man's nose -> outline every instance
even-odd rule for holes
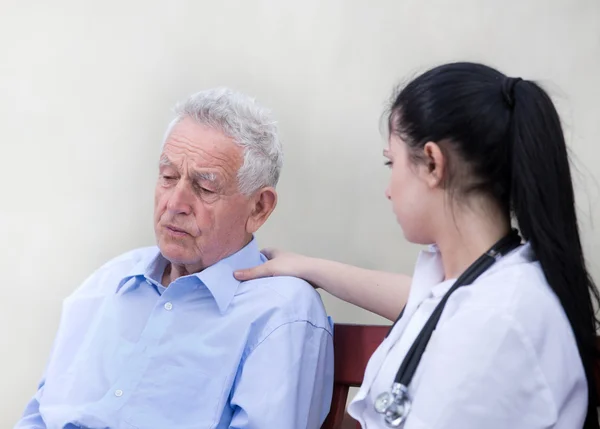
[[[184,180],[180,180],[174,188],[170,196],[168,201],[167,206],[168,211],[172,214],[182,214],[186,215],[191,213],[191,203],[193,196],[191,191],[188,186]]]

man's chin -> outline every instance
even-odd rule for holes
[[[169,241],[168,242],[160,241],[158,246],[163,257],[170,262],[175,264],[186,265],[192,263],[194,258],[192,256],[183,244],[175,242]]]

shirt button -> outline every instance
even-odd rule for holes
[[[164,308],[168,311],[172,310],[173,306],[171,302],[167,302],[166,304],[165,302]]]
[[[123,391],[119,389],[114,392],[114,393],[116,397],[121,397],[123,395]]]

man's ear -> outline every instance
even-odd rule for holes
[[[246,224],[246,229],[248,233],[253,234],[264,224],[275,208],[277,203],[277,195],[276,190],[272,187],[265,187],[256,192],[251,198],[251,204],[253,204],[252,210]]]
[[[424,170],[425,180],[429,187],[432,188],[439,187],[443,180],[446,173],[447,165],[447,160],[440,146],[434,142],[428,142],[423,146],[423,151],[425,166]]]

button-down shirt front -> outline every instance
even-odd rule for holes
[[[275,277],[240,283],[232,276],[233,270],[260,265],[264,260],[254,240],[238,252],[199,273],[179,278],[166,288],[159,283],[167,263],[156,247],[139,249],[116,258],[98,270],[64,302],[60,325],[46,370],[38,390],[16,428],[156,429],[267,428],[319,428],[329,410],[333,379],[332,327],[317,292],[303,280],[287,277]]]

